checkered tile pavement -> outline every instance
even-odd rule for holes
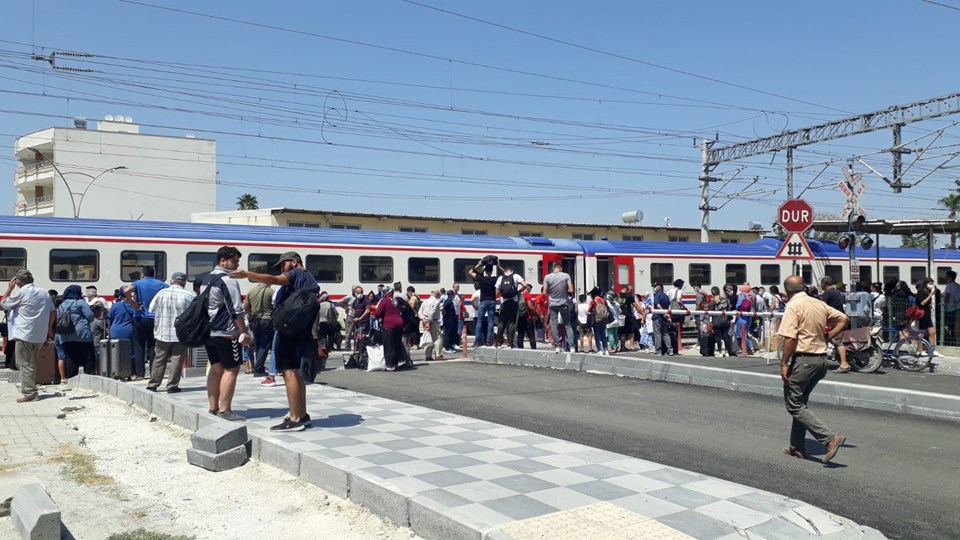
[[[308,410],[313,418],[313,427],[299,433],[275,434],[268,430],[288,412],[283,386],[263,387],[250,377],[240,377],[233,411],[246,416],[249,433],[385,486],[408,497],[422,496],[446,508],[476,530],[500,532],[490,538],[523,539],[516,522],[541,520],[601,503],[662,525],[680,535],[655,537],[742,538],[742,531],[748,531],[750,538],[804,538],[860,529],[850,521],[795,500],[718,479],[484,421],[316,384],[307,386]],[[183,393],[157,397],[188,403],[197,411],[208,415],[205,389],[186,378]]]

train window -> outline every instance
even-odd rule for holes
[[[0,279],[11,280],[17,271],[27,268],[26,261],[26,250],[22,248],[0,248]]]
[[[698,284],[709,286],[712,280],[711,269],[711,265],[706,263],[690,263],[688,270],[688,275],[690,284],[700,283]]]
[[[544,271],[544,264],[542,260],[538,260],[536,267],[536,271],[537,277],[536,275],[537,282],[542,284],[545,277]],[[531,283],[535,282],[529,279],[527,281]]]
[[[335,255],[308,255],[306,258],[306,270],[312,274],[318,282],[325,283],[343,283],[343,257]]]
[[[947,272],[951,271],[952,267],[937,267],[937,284],[941,285],[945,285],[950,282],[946,275]]]
[[[873,268],[867,265],[861,265],[860,268],[860,282],[863,283],[865,282],[868,286],[863,290],[868,291],[869,289],[869,284],[873,282],[872,273]]]
[[[454,272],[453,276],[454,282],[463,283],[471,283],[474,281],[468,276],[468,271],[473,269],[476,265],[479,259],[454,259]]]
[[[617,283],[622,284],[629,284],[631,276],[630,273],[630,264],[626,263],[617,263]]]
[[[281,274],[281,270],[276,266],[280,259],[281,254],[266,254],[261,253],[257,254],[251,254],[247,256],[247,268],[250,272],[277,275]],[[243,266],[241,262],[241,267]]]
[[[384,256],[362,256],[359,258],[360,276],[360,281],[366,283],[385,283],[393,281],[393,261],[392,257]]]
[[[525,273],[525,264],[523,260],[514,260],[500,259],[499,264],[503,267],[508,267],[512,269],[514,273],[526,278]]]
[[[412,257],[408,259],[408,271],[407,278],[410,283],[440,283],[440,258],[428,258]]]
[[[813,285],[813,274],[812,265],[808,264],[802,264],[801,269],[802,279],[806,285]]]
[[[650,263],[650,276],[651,284],[656,283],[671,284],[674,280],[674,271],[672,263]]]
[[[745,264],[727,264],[725,270],[725,283],[729,283],[739,285],[747,282],[747,272]]]
[[[99,252],[95,250],[54,249],[50,251],[50,281],[97,281],[99,277]]]
[[[762,264],[760,275],[762,285],[779,285],[781,277],[781,267],[777,264]]]
[[[882,271],[883,281],[885,283],[892,281],[900,281],[900,270],[898,266],[884,266]]]
[[[910,284],[911,286],[915,285],[918,281],[924,280],[927,276],[926,267],[922,266],[910,266]]]
[[[188,281],[192,282],[202,274],[209,273],[216,265],[216,252],[188,252],[186,256],[186,272]]]
[[[831,277],[834,281],[835,285],[838,285],[843,282],[843,270],[842,266],[838,265],[824,265],[824,275]]]
[[[121,279],[125,281],[135,281],[140,279],[143,268],[151,265],[155,271],[155,278],[162,281],[166,281],[166,253],[159,251],[121,251],[120,273]]]

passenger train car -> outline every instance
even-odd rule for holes
[[[216,249],[224,244],[238,247],[243,254],[241,266],[255,272],[272,273],[281,252],[297,250],[320,284],[334,299],[348,294],[352,285],[359,284],[366,290],[398,281],[415,287],[420,295],[456,282],[462,283],[461,293],[468,299],[474,288],[466,273],[486,254],[496,254],[539,290],[545,272],[549,272],[553,262],[561,262],[565,271],[573,277],[579,293],[597,286],[606,291],[627,284],[644,294],[654,282],[670,283],[681,278],[689,285],[697,282],[707,285],[748,282],[755,285],[779,285],[792,271],[799,271],[808,283],[815,284],[826,274],[843,283],[849,281],[847,252],[830,242],[809,241],[816,260],[799,263],[775,258],[781,242],[766,237],[748,244],[688,243],[629,241],[581,241],[554,239],[252,226],[5,216],[0,218],[0,279],[10,279],[19,268],[30,268],[39,287],[61,290],[70,284],[95,285],[102,296],[109,297],[116,288],[139,278],[143,266],[155,266],[158,278],[165,280],[175,271],[185,271],[190,280],[214,267]],[[876,248],[858,252],[862,281],[902,280],[914,283],[928,274],[925,249]],[[934,271],[940,284],[945,283],[946,270],[960,268],[960,254],[952,250],[934,250]],[[244,281],[241,286],[245,292],[253,285]]]

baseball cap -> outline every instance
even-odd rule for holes
[[[171,277],[171,281],[181,280],[185,282],[187,281],[187,277],[185,273],[181,272],[174,272]]]
[[[289,251],[282,254],[278,262],[275,266],[276,268],[280,268],[283,262],[290,260],[296,261],[302,263],[302,259],[298,253],[293,251]]]

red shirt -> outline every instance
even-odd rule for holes
[[[403,319],[399,309],[392,301],[390,297],[384,297],[377,305],[375,316],[383,321],[383,327],[386,329],[402,329],[404,325]]]
[[[528,319],[534,319],[534,311],[528,308],[532,304],[536,310],[536,306],[537,307],[532,294],[528,290],[523,293],[523,301],[527,303],[527,310],[526,315]]]

